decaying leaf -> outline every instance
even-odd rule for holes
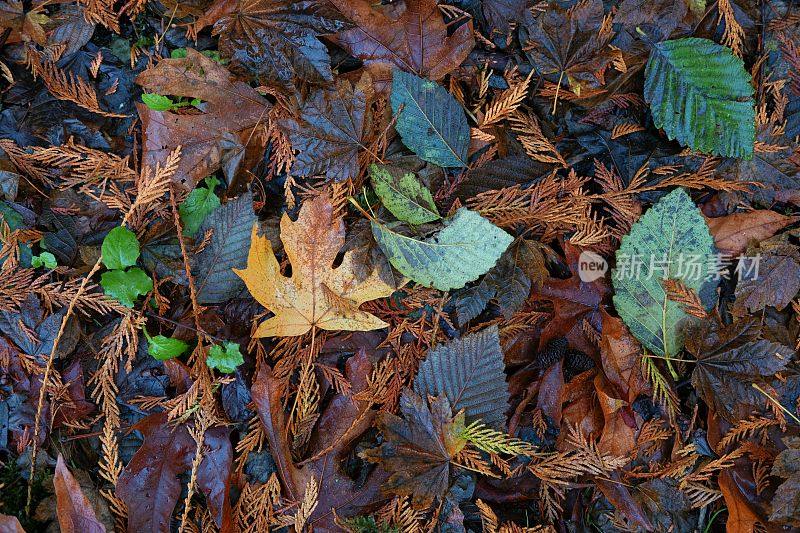
[[[332,268],[344,240],[345,232],[343,220],[339,217],[335,218],[329,197],[320,196],[303,204],[297,221],[292,221],[287,214],[281,218],[281,239],[292,266],[292,277],[283,277],[268,237],[258,235],[258,225],[253,225],[250,250],[246,269],[234,269],[257,301],[273,312],[275,316],[261,323],[256,332],[257,337],[302,335],[313,327],[329,330],[364,331],[386,327],[386,323],[373,315],[358,309],[362,303],[391,295],[395,288],[384,280],[385,274],[376,269],[364,279],[358,280],[354,272],[353,251],[345,253],[340,266]]]
[[[787,448],[778,455],[772,467],[771,475],[785,479],[777,489],[771,503],[772,510],[769,518],[775,522],[788,524],[796,527],[800,525],[800,443],[796,437],[786,439]]]
[[[158,162],[163,162],[179,145],[182,149],[178,170],[173,178],[176,183],[187,189],[192,189],[199,181],[223,167],[226,162],[243,158],[246,150],[258,152],[259,137],[254,135],[254,128],[263,123],[271,106],[261,95],[246,83],[235,80],[230,72],[223,66],[193,49],[187,49],[186,58],[162,59],[156,66],[145,71],[135,79],[147,92],[201,99],[205,103],[203,114],[179,114],[169,111],[155,111],[143,104],[137,104],[143,126],[144,164],[152,166]]]
[[[55,471],[54,482],[57,504],[57,515],[61,532],[67,533],[105,533],[105,528],[97,519],[93,508],[90,502],[81,490],[80,486],[64,463],[63,457],[59,455]]]
[[[420,395],[407,389],[400,398],[400,411],[404,418],[388,413],[383,413],[377,422],[387,441],[378,448],[365,451],[362,455],[371,462],[379,463],[381,467],[392,474],[382,487],[385,491],[400,495],[410,495],[415,506],[426,508],[437,498],[442,498],[449,487],[450,460],[466,443],[455,436],[451,406],[444,396],[437,398],[430,406]]]
[[[785,227],[797,221],[797,217],[786,216],[769,210],[754,210],[741,213],[736,213],[721,217],[707,219],[709,230],[714,239],[716,247],[722,252],[736,256],[746,251],[749,244],[767,239]]]
[[[389,79],[388,72],[392,66],[434,80],[439,80],[459,65],[466,57],[474,45],[471,23],[463,24],[450,35],[435,0],[407,0],[399,5],[377,6],[368,0],[330,0],[343,14],[355,24],[354,28],[342,31],[335,35],[333,40],[367,65],[385,73],[384,79]]]

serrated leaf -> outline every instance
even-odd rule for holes
[[[52,253],[44,251],[40,255],[31,257],[31,266],[34,268],[44,267],[48,269],[54,269],[58,266],[56,258]]]
[[[120,270],[114,270],[102,273],[100,286],[101,285],[105,293],[116,299],[123,305],[129,308],[133,308],[135,300],[139,296],[147,294],[153,287],[152,279],[141,268],[132,268],[126,271]]]
[[[405,145],[422,159],[443,167],[466,167],[470,137],[470,130],[463,110],[457,101],[442,87],[436,83],[396,69],[393,74],[391,101],[393,113],[399,115],[395,126]]]
[[[221,303],[239,294],[244,288],[244,284],[232,269],[245,267],[251,238],[251,231],[256,219],[252,204],[252,195],[248,192],[218,208],[202,223],[198,231],[198,235],[204,235],[207,230],[213,230],[212,238],[203,250],[193,258],[192,270],[195,276],[199,303]]]
[[[414,384],[415,391],[422,396],[437,396],[443,394],[447,397],[455,413],[464,408],[467,421],[481,420],[488,425],[498,428],[505,425],[509,394],[504,371],[503,355],[500,346],[497,326],[492,326],[481,331],[455,340],[430,350],[425,360],[420,365]]]
[[[755,136],[755,114],[751,78],[744,67],[743,61],[728,48],[703,38],[683,38],[654,44],[645,72],[644,96],[650,107],[655,125],[664,130],[670,139],[676,139],[683,145],[702,152],[729,157],[752,159]]]
[[[223,373],[228,374],[233,373],[236,369],[236,367],[244,363],[243,356],[240,351],[240,347],[238,343],[226,342],[221,345],[213,345],[209,350],[206,362],[209,367],[216,369]]]
[[[369,170],[373,188],[384,206],[399,220],[416,225],[432,222],[441,218],[429,189],[421,184],[415,174],[390,167],[381,167],[372,163]]]
[[[684,311],[680,304],[668,299],[661,283],[664,278],[682,280],[689,288],[697,292],[706,309],[711,309],[715,303],[717,282],[709,259],[716,251],[707,226],[699,210],[684,190],[675,189],[652,207],[635,223],[617,251],[617,265],[612,274],[615,293],[613,300],[618,313],[634,335],[653,353],[668,357],[674,356],[683,348],[685,327],[692,318]]]
[[[445,221],[445,227],[438,234],[424,241],[415,239],[396,232],[384,225],[373,221],[372,226],[373,235],[392,265],[403,274],[419,284],[441,290],[448,290],[461,287],[485,273],[494,265],[513,240],[511,236],[475,212],[461,207],[452,218]]]
[[[141,98],[143,103],[149,108],[156,111],[167,111],[173,109],[173,102],[169,97],[155,93],[143,93]]]
[[[216,178],[209,177],[205,179],[206,187],[197,187],[193,189],[179,207],[179,215],[184,228],[183,233],[188,236],[194,236],[202,223],[216,208],[220,206],[220,199],[214,192],[215,187],[221,182]]]
[[[130,230],[122,226],[118,226],[110,231],[104,239],[101,247],[102,259],[103,263],[109,270],[118,269],[123,269],[134,265],[140,254],[140,246],[136,235]]]

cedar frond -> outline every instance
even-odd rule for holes
[[[738,421],[725,435],[717,445],[716,450],[720,453],[731,445],[744,440],[753,440],[759,433],[763,438],[767,436],[765,430],[779,424],[778,420],[755,416],[751,416],[750,418]]]
[[[49,92],[57,99],[69,101],[89,111],[108,118],[126,118],[127,115],[108,112],[102,109],[94,88],[87,82],[73,73],[59,68],[55,62],[40,59],[34,52],[29,51],[30,60],[34,76],[41,77]]]
[[[30,287],[33,281],[34,273],[34,269],[22,269],[15,268],[0,270],[0,311],[12,311],[18,309],[27,298],[30,293]]]
[[[532,71],[525,79],[503,91],[487,108],[478,125],[479,130],[494,125],[511,117],[524,100],[526,98],[531,78],[534,71]]]
[[[509,117],[512,129],[519,133],[519,140],[528,155],[533,159],[543,163],[556,164],[564,168],[568,167],[566,162],[553,143],[543,134],[537,118],[533,113],[524,113],[517,111]]]
[[[743,49],[743,44],[745,33],[742,27],[736,20],[732,6],[729,0],[718,0],[717,6],[719,14],[717,24],[724,21],[725,28],[722,39],[724,45],[730,48],[737,57],[742,57]]]
[[[475,503],[478,508],[482,523],[483,531],[487,533],[498,533],[499,529],[499,521],[496,515],[490,507],[480,499],[477,499]]]
[[[654,359],[644,354],[641,360],[643,376],[650,382],[653,390],[653,400],[661,405],[665,410],[672,421],[677,414],[677,397],[669,384],[667,379],[658,368]]]
[[[696,292],[679,279],[663,279],[661,283],[665,291],[667,299],[678,303],[685,312],[692,316],[703,319],[707,318],[708,314],[704,306]]]
[[[306,485],[303,498],[294,517],[294,525],[296,533],[301,533],[308,519],[318,504],[318,497],[319,487],[316,479],[312,476]]]
[[[497,478],[499,477],[493,470],[490,463],[487,463],[481,456],[480,451],[466,447],[462,449],[451,458],[451,464],[471,471],[491,477]]]
[[[82,6],[85,20],[91,23],[100,24],[112,31],[116,33],[120,33],[120,29],[118,16],[114,11],[114,0],[79,0],[78,4]]]
[[[712,488],[700,483],[693,483],[689,482],[682,485],[681,488],[692,503],[692,508],[697,509],[708,506],[722,497],[722,493],[720,490]]]
[[[280,504],[280,485],[276,474],[272,473],[268,481],[260,485],[245,484],[234,510],[236,523],[241,533],[259,533],[269,531],[275,522],[275,507]]]
[[[460,431],[459,436],[483,451],[489,453],[493,453],[515,455],[529,455],[533,452],[534,448],[531,444],[511,436],[504,432],[490,428],[480,421],[475,421],[470,424]]]
[[[614,140],[627,135],[637,132],[643,131],[646,129],[638,123],[626,122],[623,123],[619,123],[614,126],[611,135],[611,139]]]

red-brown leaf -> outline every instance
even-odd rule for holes
[[[59,454],[53,480],[55,489],[58,522],[62,533],[105,533],[105,528],[97,519],[94,511],[87,497],[82,493],[81,488],[64,463],[63,457]]]
[[[772,236],[785,227],[797,221],[799,217],[786,216],[771,210],[754,210],[749,212],[737,213],[720,217],[707,219],[708,226],[717,247],[721,252],[738,255],[744,252],[752,241],[759,242]]]

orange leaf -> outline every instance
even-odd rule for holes
[[[707,219],[708,226],[717,247],[723,252],[737,255],[746,251],[749,241],[759,241],[769,238],[788,225],[796,221],[798,217],[786,216],[770,210],[755,210],[750,212],[736,213],[721,217]]]
[[[344,242],[345,231],[342,217],[334,218],[330,199],[323,195],[304,203],[296,223],[284,214],[281,220],[281,237],[287,255],[292,265],[292,276],[287,278],[280,273],[280,267],[268,238],[259,234],[254,224],[247,266],[244,270],[233,269],[244,281],[248,289],[255,299],[276,315],[258,326],[255,337],[302,335],[315,326],[325,330],[364,331],[385,328],[387,324],[373,315],[358,309],[362,303],[391,295],[395,288],[384,280],[383,269],[377,267],[360,280],[356,274],[360,268],[354,257],[354,251],[347,251],[339,267],[333,268],[333,264]]]

